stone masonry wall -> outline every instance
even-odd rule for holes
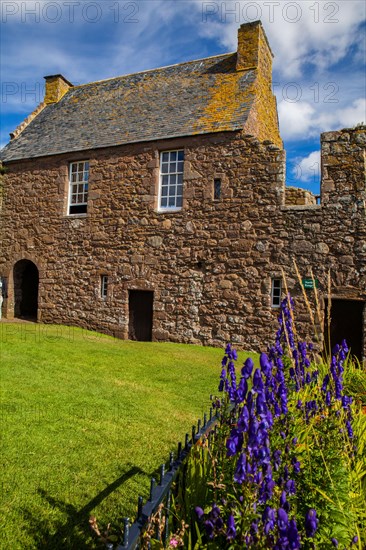
[[[281,277],[283,269],[291,292],[298,300],[301,313],[302,292],[292,263],[295,258],[301,277],[309,276],[312,270],[319,283],[319,298],[322,302],[326,293],[328,270],[331,274],[334,296],[366,301],[366,258],[365,203],[364,168],[361,161],[365,131],[348,131],[349,139],[345,139],[345,131],[323,135],[323,169],[327,170],[322,189],[323,205],[285,206],[284,152],[273,144],[263,143],[241,132],[183,138],[154,143],[125,146],[8,164],[7,190],[3,218],[3,257],[0,273],[8,278],[9,297],[6,306],[9,318],[13,312],[12,273],[14,264],[21,259],[31,259],[40,270],[39,321],[80,325],[124,338],[128,336],[128,290],[154,290],[153,339],[221,346],[229,339],[239,347],[258,351],[273,340],[277,311],[270,306],[271,277]],[[185,149],[183,210],[172,213],[157,212],[159,169],[159,151],[178,148]],[[90,160],[90,188],[87,216],[67,216],[68,163],[76,160]],[[298,317],[303,337],[313,335],[308,315],[300,313]],[[108,274],[110,282],[107,300],[100,298],[99,286],[101,274]],[[213,200],[213,183],[219,177],[222,182],[222,199]],[[353,189],[346,200],[345,191],[351,184]],[[314,292],[309,292],[309,301],[314,304]],[[336,150],[337,165],[331,163]]]
[[[288,186],[287,185],[285,192],[285,201],[286,205],[316,205],[316,198],[314,194],[304,189]]]

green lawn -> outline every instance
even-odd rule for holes
[[[127,342],[74,328],[44,325],[1,323],[0,328],[0,439],[1,461],[0,510],[0,548],[24,549],[43,548],[92,548],[92,543],[88,533],[88,518],[93,513],[102,527],[111,522],[116,525],[124,515],[134,516],[138,493],[147,498],[150,477],[185,434],[210,406],[209,395],[217,390],[222,350],[188,345]]]

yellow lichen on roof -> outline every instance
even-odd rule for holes
[[[249,110],[254,97],[254,90],[252,85],[241,86],[242,73],[217,74],[214,85],[207,83],[207,95],[206,104],[203,111],[203,115],[197,119],[194,125],[194,129],[198,133],[203,130],[207,132],[212,131],[217,131],[218,126],[223,131],[232,129],[232,122],[242,111]]]

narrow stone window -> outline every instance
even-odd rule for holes
[[[220,200],[221,198],[221,179],[214,179],[214,200]]]
[[[280,307],[281,302],[282,286],[282,280],[279,278],[273,278],[271,282],[271,307],[276,308]]]
[[[184,150],[176,150],[174,151],[165,151],[161,153],[160,160],[160,174],[159,197],[158,202],[160,211],[170,211],[179,210],[182,208],[183,200],[183,181],[184,159]]]
[[[108,276],[106,275],[101,275],[100,284],[100,294],[102,299],[106,299],[108,294]]]
[[[89,161],[82,161],[70,163],[69,180],[69,207],[68,211],[69,215],[78,214],[83,214],[87,213],[88,190],[89,174]]]

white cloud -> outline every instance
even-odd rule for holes
[[[314,118],[315,110],[312,105],[306,102],[291,102],[283,100],[278,104],[278,109],[280,124],[280,130],[281,134],[284,139],[305,138],[308,136],[311,131],[314,124]]]
[[[292,170],[292,174],[296,180],[306,183],[315,183],[319,181],[320,177],[320,150],[311,152],[307,157],[300,158],[302,157],[295,158],[294,163],[295,165]]]
[[[344,108],[338,112],[338,117],[340,125],[346,127],[351,127],[361,122],[366,123],[366,98],[359,98],[354,101],[350,107]]]
[[[286,140],[293,140],[300,139],[305,140],[317,136],[322,132],[347,127],[351,127],[361,122],[366,122],[366,99],[360,98],[355,100],[347,107],[337,104],[339,108],[335,109],[331,104],[326,111],[324,103],[311,104],[305,101],[291,102],[283,100],[279,102],[278,108],[281,136]]]
[[[340,2],[289,2],[285,0],[274,2],[249,2],[241,0],[240,2],[205,2],[195,0],[196,8],[202,11],[202,26],[197,29],[201,35],[211,38],[216,38],[227,48],[232,51],[236,50],[238,25],[256,19],[261,19],[275,56],[275,67],[282,75],[293,78],[300,76],[304,65],[310,63],[318,70],[340,61],[348,52],[352,44],[361,47],[364,42],[363,32],[357,32],[357,28],[365,19],[365,4],[358,0],[351,0]]]

